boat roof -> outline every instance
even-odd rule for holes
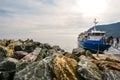
[[[105,31],[103,31],[93,30],[89,33],[105,33]]]

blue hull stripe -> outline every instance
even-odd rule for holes
[[[106,44],[101,40],[100,41],[88,40],[83,40],[85,41],[81,41],[79,46],[84,47],[82,48],[90,49],[90,50],[102,52],[110,47],[112,45]]]

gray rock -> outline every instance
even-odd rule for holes
[[[26,65],[27,66],[31,63],[29,62],[25,63],[21,63],[17,65],[16,66],[16,72],[18,72],[24,69],[25,67],[26,69]]]
[[[16,45],[14,48],[15,51],[25,51],[29,53],[33,52],[35,48],[40,46],[40,43],[38,42],[28,42],[26,43],[25,43],[21,45]]]
[[[15,72],[1,72],[0,70],[0,80],[13,80],[14,78],[14,76]]]
[[[120,62],[119,61],[115,59],[111,56],[111,57],[108,58],[108,56],[106,59],[102,59],[91,61],[97,65],[103,74],[104,80],[120,80]],[[105,56],[105,55],[104,54],[104,56]]]
[[[29,53],[33,52],[36,47],[37,46],[30,42],[28,43],[27,43],[23,45],[22,44],[22,49],[27,52]]]
[[[5,61],[9,61],[17,65],[18,63],[19,65],[19,61],[17,59],[9,57],[8,57],[3,60]]]
[[[47,49],[42,49],[37,57],[36,61],[37,59],[37,61],[41,60],[45,58],[47,53]]]
[[[54,49],[48,49],[44,48],[46,49],[41,49],[41,50],[38,56],[37,57],[37,61],[41,60],[47,57],[57,53],[58,52]]]
[[[6,57],[7,51],[5,48],[5,47],[0,46],[0,58]]]
[[[40,47],[41,43],[39,42],[33,42],[33,43],[36,47]]]
[[[17,65],[13,62],[9,61],[2,61],[0,64],[0,71],[11,71],[15,70],[16,66]]]
[[[13,56],[13,58],[15,58],[19,60],[23,58],[24,56],[28,55],[28,53],[24,51],[16,51]]]
[[[7,60],[3,61],[0,63],[0,80],[13,80],[14,74],[15,74],[16,64],[14,62]]]
[[[113,70],[107,69],[103,71],[104,80],[120,80],[120,71]]]
[[[79,77],[84,79],[85,80],[102,80],[102,76],[100,71],[98,67],[93,63],[88,60],[85,56],[81,56],[81,62],[80,60],[77,66],[77,72]]]
[[[48,43],[44,43],[43,45],[42,43],[40,47],[44,49],[52,49],[52,48]]]
[[[34,48],[36,49],[31,53],[34,55],[38,56],[42,49],[37,47],[38,48]]]
[[[65,53],[65,50],[60,48],[58,45],[54,45],[52,48],[57,52],[63,54]]]
[[[54,45],[52,48],[56,50],[56,51],[60,51],[61,49],[58,45]]]
[[[75,55],[68,52],[65,52],[64,55],[65,56],[69,58],[73,58],[74,59],[78,62],[79,62],[79,57],[78,57]]]
[[[90,58],[96,60],[96,59],[91,52],[92,51],[86,50],[85,55],[85,56]]]
[[[53,75],[52,71],[52,67],[51,62],[53,58],[54,57],[48,57],[40,61],[36,62],[34,62],[30,64],[20,71],[16,72],[14,79],[15,80],[52,80]]]
[[[29,62],[34,62],[37,58],[37,56],[32,54],[33,53],[31,53],[27,55],[21,59],[20,58],[20,62],[24,63]]]
[[[72,54],[73,54],[79,57],[79,56],[84,55],[86,55],[85,50],[86,49],[80,48],[75,48],[74,50],[73,48]]]

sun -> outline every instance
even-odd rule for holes
[[[104,13],[107,7],[107,4],[106,0],[78,0],[77,3],[78,6],[76,6],[80,9],[79,10],[83,15],[88,16],[96,16],[102,13]]]

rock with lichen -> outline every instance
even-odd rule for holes
[[[69,58],[75,59],[78,63],[80,61],[79,57],[78,57],[75,55],[68,52],[65,52],[63,55]]]
[[[33,52],[35,48],[40,46],[40,43],[38,42],[30,42],[26,41],[28,42],[23,42],[23,43],[19,45],[15,45],[14,50],[17,51],[25,51],[29,53]]]
[[[86,55],[85,51],[86,53],[86,50],[82,48],[75,48],[74,50],[73,48],[72,54],[73,54],[79,57],[79,56],[84,55]]]
[[[104,80],[120,80],[120,71],[108,69],[106,69],[102,71],[103,77]]]
[[[52,70],[52,65],[51,65],[53,57],[48,57],[40,61],[34,62],[33,62],[25,67],[25,68],[17,72],[16,73],[14,79],[15,80],[53,80],[53,75],[54,77],[53,73],[54,74]]]
[[[23,58],[25,56],[29,54],[30,53],[28,53],[24,51],[17,51],[13,53],[15,54],[11,57],[18,59],[19,60]]]
[[[15,72],[16,66],[15,62],[14,61],[10,61],[10,59],[7,59],[3,61],[0,63],[0,79],[3,80],[13,80]]]
[[[85,80],[102,80],[102,76],[101,72],[97,66],[93,63],[88,60],[87,57],[83,56],[81,56],[81,60],[78,62],[77,69],[77,73],[79,76],[81,78]]]
[[[7,51],[5,47],[1,46],[0,47],[0,58],[6,57]]]
[[[30,54],[27,55],[21,59],[20,58],[20,62],[25,62],[23,63],[28,62],[32,62],[36,60],[37,56],[30,53]]]
[[[58,57],[57,55],[53,61],[53,69],[55,76],[55,78],[53,79],[58,80],[78,80],[77,76],[76,71],[77,62],[73,59],[66,57],[62,55],[58,55]]]
[[[97,65],[103,74],[103,78],[106,80],[119,80],[120,78],[119,74],[120,76],[120,61],[114,60],[116,59],[107,58],[106,59],[94,60],[92,62]]]
[[[6,40],[0,40],[0,46],[6,46]]]
[[[36,61],[42,60],[43,59],[54,54],[59,53],[57,50],[49,48],[50,49],[42,48],[41,49],[38,56],[37,57]],[[62,54],[61,52],[60,54]]]

